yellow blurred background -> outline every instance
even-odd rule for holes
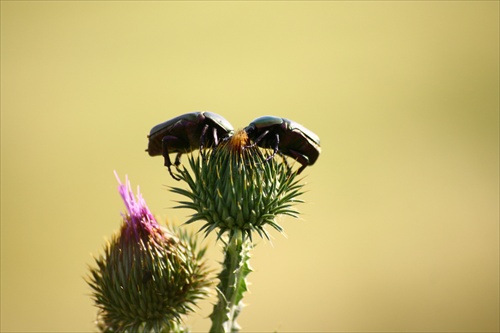
[[[118,194],[113,169],[139,186],[153,213],[181,224],[192,212],[172,209],[179,196],[168,191],[166,186],[179,185],[166,172],[161,157],[151,158],[144,152],[150,127],[180,114],[197,110],[209,110],[222,115],[239,129],[258,116],[270,114],[293,119],[320,135],[323,152],[316,164],[304,171],[306,185],[301,219],[280,218],[286,237],[272,230],[272,244],[258,239],[251,262],[250,287],[239,322],[245,331],[358,331],[474,331],[495,332],[499,327],[499,1],[388,2],[85,2],[61,1],[47,2],[1,1],[1,332],[54,331],[97,331],[93,323],[96,313],[84,277],[105,242],[120,226],[120,213],[125,209]],[[210,325],[211,299],[186,320],[193,331],[206,331]],[[220,247],[212,237],[205,240],[214,269],[221,258]]]

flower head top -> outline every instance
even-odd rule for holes
[[[122,213],[123,218],[126,223],[124,226],[124,233],[128,238],[135,237],[131,240],[136,241],[140,239],[145,240],[150,237],[154,239],[162,238],[164,230],[161,229],[155,218],[149,209],[138,187],[136,197],[133,192],[127,175],[124,184],[123,184],[115,171],[115,176],[119,184],[118,190],[123,200],[128,212],[126,213]]]

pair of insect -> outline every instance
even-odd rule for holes
[[[152,156],[162,155],[165,161],[164,165],[168,168],[170,174],[175,180],[180,180],[171,170],[172,163],[169,156],[170,153],[177,153],[174,164],[176,166],[180,165],[180,158],[182,154],[198,149],[203,152],[204,147],[216,147],[220,141],[231,137],[234,133],[233,127],[226,119],[219,115],[211,112],[191,112],[179,116],[157,125],[152,128],[148,137],[149,141],[147,152]],[[247,134],[249,139],[253,142],[250,146],[258,146],[262,148],[273,149],[273,153],[267,159],[273,158],[277,153],[289,156],[298,161],[302,165],[296,173],[302,172],[305,167],[314,164],[320,153],[320,139],[316,134],[296,122],[283,118],[271,116],[262,116],[252,121],[244,130]]]

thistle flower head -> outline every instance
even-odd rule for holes
[[[185,201],[179,201],[178,208],[189,208],[196,211],[186,223],[202,220],[206,223],[200,228],[207,234],[216,229],[218,238],[227,233],[230,238],[238,234],[242,234],[252,240],[252,232],[256,232],[262,237],[270,238],[265,227],[270,226],[279,231],[284,230],[276,223],[276,216],[281,214],[290,215],[296,217],[298,213],[292,206],[301,200],[296,199],[301,193],[302,186],[296,179],[296,173],[291,171],[285,160],[269,154],[255,145],[250,144],[247,134],[244,130],[240,130],[231,137],[218,145],[206,156],[195,158],[192,154],[189,159],[193,175],[186,169],[180,169],[181,178],[190,186],[188,190],[175,187],[170,190],[189,198]]]
[[[191,311],[196,301],[206,295],[206,288],[209,284],[208,273],[203,257],[205,249],[197,249],[196,240],[189,234],[173,229],[168,229],[159,225],[147,206],[139,191],[135,198],[127,178],[125,185],[120,183],[119,190],[128,212],[122,214],[123,222],[119,234],[114,236],[105,248],[104,254],[96,259],[97,267],[92,268],[88,281],[93,290],[93,295],[96,305],[100,310],[98,321],[99,328],[103,331],[153,331],[157,332],[175,330],[180,327],[181,317]]]

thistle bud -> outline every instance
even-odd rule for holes
[[[120,230],[105,247],[104,254],[96,259],[97,267],[91,269],[91,274],[87,280],[93,291],[93,297],[96,305],[99,309],[98,326],[102,331],[125,332],[147,331],[164,332],[181,330],[181,317],[191,311],[197,300],[206,296],[209,283],[207,267],[203,257],[205,249],[198,249],[194,238],[185,232],[180,232],[176,229],[168,229],[159,225],[147,206],[138,190],[137,199],[133,195],[128,178],[125,185],[120,183],[119,190],[128,212],[122,214],[123,222]]]
[[[256,232],[262,237],[270,238],[265,228],[269,226],[281,232],[282,228],[276,221],[276,216],[282,214],[296,217],[299,213],[291,207],[296,203],[301,201],[296,199],[301,193],[301,186],[295,178],[296,174],[287,164],[285,160],[276,156],[266,155],[265,151],[255,145],[250,144],[247,134],[243,129],[228,139],[222,142],[212,150],[210,154],[196,158],[190,155],[189,160],[193,175],[186,169],[181,169],[180,174],[182,179],[188,183],[189,190],[173,187],[171,190],[187,197],[189,201],[179,201],[177,208],[189,208],[197,211],[186,223],[202,220],[206,223],[200,228],[207,234],[216,229],[218,238],[227,233],[230,238],[240,233],[252,240],[252,232]]]

